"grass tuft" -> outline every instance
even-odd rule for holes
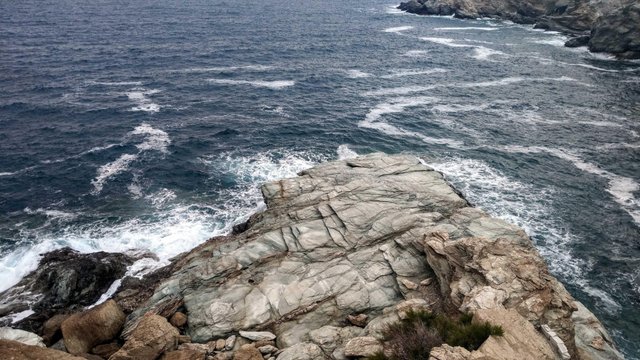
[[[504,334],[502,327],[492,325],[487,322],[479,324],[472,323],[472,314],[463,314],[457,318],[451,318],[425,311],[409,311],[405,320],[389,325],[385,330],[385,347],[391,356],[389,357],[380,352],[367,359],[372,360],[422,360],[428,358],[431,349],[446,343],[452,346],[461,346],[470,351],[477,350],[490,335],[500,336]]]

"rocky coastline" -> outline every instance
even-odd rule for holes
[[[640,2],[633,0],[600,1],[596,0],[492,0],[488,1],[474,0],[411,0],[400,4],[398,8],[407,12],[422,15],[443,15],[466,19],[487,18],[497,18],[524,24],[534,24],[536,28],[559,31],[571,36],[564,46],[572,47],[587,46],[591,52],[610,53],[621,59],[640,59]]]
[[[490,335],[475,351],[442,343],[432,349],[428,359],[622,359],[608,334],[596,317],[566,291],[563,285],[555,279],[523,230],[472,207],[442,176],[413,156],[376,154],[326,163],[301,172],[298,177],[262,185],[262,193],[268,209],[253,216],[229,235],[210,239],[196,248],[173,259],[169,265],[140,279],[124,276],[130,263],[149,254],[80,254],[66,248],[44,255],[39,268],[12,288],[0,294],[0,314],[4,322],[0,331],[0,359],[176,359],[293,360],[366,358],[391,351],[385,333],[389,326],[408,318],[416,311],[453,316],[471,316],[474,323],[491,323],[504,329],[501,336]],[[92,307],[116,280],[121,285],[109,300]],[[10,317],[28,310],[32,314],[14,323]]]

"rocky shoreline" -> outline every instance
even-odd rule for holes
[[[610,53],[621,59],[640,59],[640,3],[633,0],[600,1],[594,0],[575,0],[571,1],[561,0],[491,0],[487,1],[473,0],[410,0],[399,5],[398,9],[421,15],[443,15],[466,19],[487,18],[497,18],[524,24],[534,24],[536,28],[559,31],[573,37],[564,44],[569,47],[587,46],[591,52]]]
[[[0,329],[0,359],[187,359],[286,360],[363,358],[390,351],[385,332],[389,325],[401,321],[417,310],[454,317],[471,313],[474,323],[489,323],[502,326],[503,336],[491,336],[476,350],[442,344],[432,348],[429,359],[622,359],[604,327],[592,313],[570,295],[553,276],[523,230],[475,209],[437,173],[412,156],[392,156],[378,153],[347,160],[326,163],[302,172],[298,177],[265,184],[261,189],[268,208],[234,230],[234,234],[213,238],[142,279],[125,277],[111,299],[91,308],[110,285],[124,275],[128,264],[150,254],[78,254],[68,248],[44,255],[39,268],[0,296],[0,313],[8,326]],[[6,320],[28,308],[34,313],[15,323]]]

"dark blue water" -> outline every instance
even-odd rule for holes
[[[82,251],[150,249],[165,260],[227,230],[261,206],[258,183],[286,176],[324,160],[375,151],[415,153],[442,172],[475,203],[491,213],[525,227],[554,272],[572,292],[603,320],[629,358],[640,358],[640,206],[638,183],[640,179],[640,65],[562,47],[563,36],[499,21],[464,21],[438,17],[422,17],[398,13],[388,1],[185,1],[104,1],[87,4],[68,1],[2,1],[0,5],[0,283],[5,289],[34,267],[39,253],[66,245]],[[133,271],[158,264],[141,264]]]

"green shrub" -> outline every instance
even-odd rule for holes
[[[405,320],[389,325],[384,332],[386,347],[392,355],[389,359],[382,353],[378,353],[368,359],[370,360],[422,360],[428,358],[431,349],[446,343],[452,346],[461,346],[471,351],[479,348],[490,335],[502,336],[504,332],[500,326],[494,326],[488,323],[476,324],[472,323],[472,314],[463,314],[456,318],[450,318],[443,315],[438,315],[425,311],[409,311]]]

